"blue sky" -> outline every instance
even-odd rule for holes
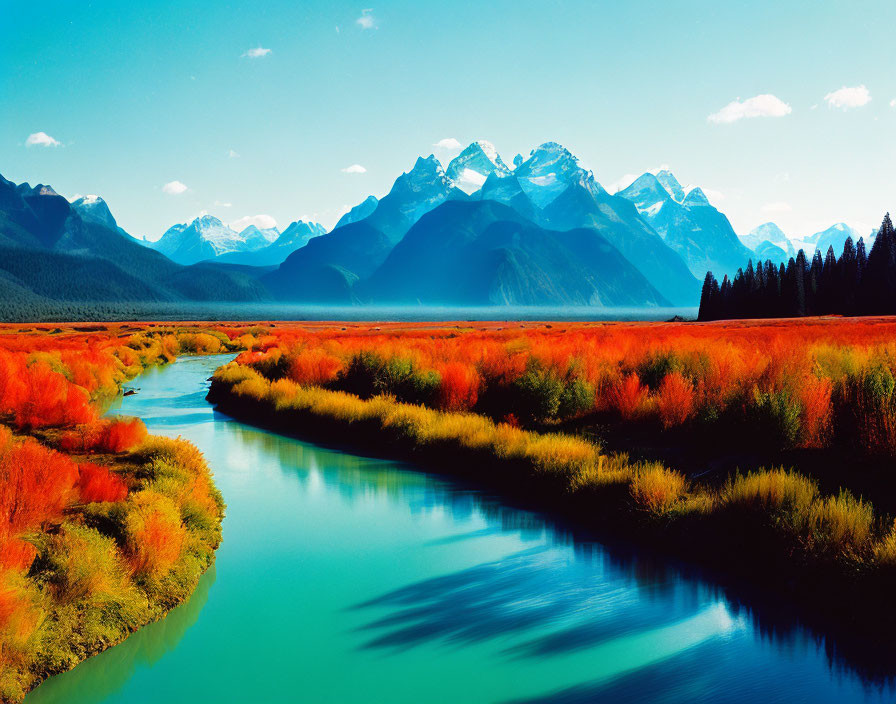
[[[207,211],[228,222],[263,213],[283,227],[301,216],[332,225],[342,210],[373,194],[380,197],[417,156],[433,152],[446,164],[456,152],[433,146],[443,139],[492,141],[506,161],[544,141],[561,141],[609,188],[626,176],[668,164],[683,183],[700,184],[741,233],[770,219],[798,237],[842,220],[863,230],[877,224],[886,209],[895,209],[896,75],[889,35],[896,22],[896,2],[454,2],[248,2],[13,2],[2,0],[4,20],[0,23],[0,173],[11,180],[50,183],[63,195],[97,193],[105,198],[122,226],[133,234],[156,239],[167,227]],[[344,172],[357,163],[365,173]]]

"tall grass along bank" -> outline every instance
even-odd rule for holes
[[[893,626],[894,614],[889,602],[896,580],[896,532],[891,522],[876,514],[871,504],[845,491],[824,496],[813,480],[779,467],[731,476],[722,486],[704,486],[659,463],[631,462],[626,455],[605,453],[600,446],[581,437],[527,430],[471,413],[443,411],[401,402],[384,395],[363,399],[351,393],[298,384],[288,379],[269,380],[255,369],[233,362],[216,371],[208,398],[228,414],[272,428],[409,459],[448,473],[468,477],[572,518],[581,523],[668,552],[687,557],[788,596],[808,618],[823,616],[829,625],[837,622],[855,632],[880,632],[882,625]]]

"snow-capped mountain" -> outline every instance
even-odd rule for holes
[[[325,229],[321,224],[299,220],[291,223],[282,233],[276,234],[276,230],[260,231],[268,233],[269,238],[272,232],[276,237],[263,247],[250,251],[239,251],[222,254],[216,257],[215,261],[256,266],[267,266],[278,265],[284,261],[290,254],[304,246],[312,239],[326,233]]]
[[[218,219],[209,215],[204,215],[187,224],[177,224],[168,229],[159,240],[148,245],[180,264],[191,264],[214,258],[226,253],[253,251],[268,245],[280,235],[276,229],[262,230],[253,225],[238,233]]]
[[[744,266],[753,253],[741,243],[726,216],[712,206],[702,189],[698,187],[685,189],[670,171],[663,170],[656,174],[647,172],[617,194],[633,203],[641,215],[659,234],[667,245],[679,254],[696,277],[701,278],[708,270],[717,275],[732,274],[739,268]]]
[[[238,249],[242,251],[254,251],[268,246],[274,242],[280,237],[280,232],[275,228],[277,227],[261,229],[254,225],[250,225],[238,233],[240,239],[244,242]]]
[[[684,189],[672,173],[667,169],[662,169],[655,174],[657,180],[676,202],[681,202],[686,198],[686,193]]]
[[[450,162],[446,170],[446,174],[456,186],[468,194],[472,194],[483,186],[487,178],[493,174],[500,178],[510,174],[510,170],[503,161],[491,143],[483,139],[472,143]]]
[[[278,270],[267,275],[263,280],[278,296],[290,300],[336,301],[347,302],[352,300],[352,288],[357,281],[371,274],[384,260],[393,247],[422,216],[449,200],[467,200],[468,196],[453,184],[434,155],[418,158],[412,169],[397,178],[388,194],[378,201],[370,215],[347,223],[345,218],[328,234],[313,239],[287,257]],[[360,212],[371,202],[369,198],[351,212]]]
[[[755,250],[765,242],[767,242],[777,246],[792,256],[796,254],[792,242],[776,223],[772,222],[767,222],[760,225],[744,235],[739,236],[743,244],[750,249]]]
[[[861,236],[855,229],[842,222],[833,225],[825,230],[816,233],[806,238],[806,242],[812,244],[825,256],[830,246],[833,247],[835,255],[839,257],[842,253],[847,237],[851,237],[855,244]],[[870,241],[866,239],[866,247]]]
[[[811,258],[817,248],[824,257],[831,246],[838,258],[842,253],[847,237],[851,237],[856,244],[862,235],[853,228],[842,222],[801,239],[789,237],[773,222],[762,224],[741,238],[744,244],[755,251],[758,258],[778,261],[781,255],[769,246],[771,245],[784,252],[784,257],[780,259],[785,263],[801,249],[805,252],[807,258]],[[864,236],[865,245],[869,250],[876,232],[872,232],[870,236]]]
[[[533,149],[528,159],[519,164],[514,170],[513,174],[517,179],[526,194],[538,208],[544,208],[562,193],[572,183],[577,182],[587,184],[589,188],[603,189],[594,179],[592,174],[579,166],[577,158],[561,145],[555,142],[547,142]]]
[[[280,235],[273,244],[282,248],[290,247],[296,249],[306,244],[311,239],[325,234],[326,230],[323,225],[315,222],[306,222],[302,220],[298,220],[291,223]]]
[[[84,220],[98,223],[113,230],[118,228],[117,224],[105,201],[100,197],[96,195],[86,195],[72,202],[72,207]]]
[[[121,302],[126,301],[257,300],[269,295],[255,279],[239,272],[196,270],[181,266],[146,246],[119,227],[104,200],[96,196],[87,196],[71,203],[48,186],[40,184],[32,188],[28,183],[16,185],[0,176],[0,243],[6,248],[0,262],[0,279],[14,281],[17,295],[36,294],[44,300]],[[4,294],[11,290],[5,285]]]

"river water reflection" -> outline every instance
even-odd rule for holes
[[[394,462],[357,456],[261,431],[214,412],[205,400],[206,380],[222,359],[188,358],[138,379],[139,394],[122,399],[120,412],[142,417],[152,432],[189,438],[204,451],[229,508],[216,564],[187,603],[116,647],[45,683],[27,698],[27,704],[251,702],[756,702],[829,702],[890,701],[893,690],[868,683],[834,663],[815,639],[800,629],[788,628],[771,635],[712,583],[668,563],[570,535],[531,512],[515,509],[479,492]]]

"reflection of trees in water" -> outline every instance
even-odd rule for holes
[[[208,599],[210,589],[216,578],[216,569],[213,563],[200,580],[192,596],[183,604],[172,610],[160,621],[147,625],[130,636],[123,642],[81,663],[73,670],[49,679],[26,698],[26,704],[89,704],[102,701],[122,688],[140,666],[150,666],[156,663],[168,652],[175,648],[189,629],[195,624]]]

